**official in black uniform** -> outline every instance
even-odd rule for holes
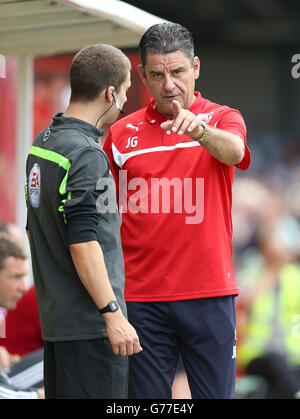
[[[66,112],[55,115],[51,123],[36,137],[27,159],[27,174],[26,197],[28,210],[27,227],[31,251],[33,270],[43,335],[45,368],[44,377],[46,398],[127,398],[127,356],[142,351],[134,328],[128,323],[124,295],[124,266],[120,235],[120,221],[116,203],[114,179],[111,174],[108,158],[98,143],[103,132],[100,128],[104,123],[113,124],[127,99],[126,93],[130,86],[130,63],[127,57],[118,49],[109,45],[99,44],[86,47],[77,53],[72,62],[70,74],[71,98]]]

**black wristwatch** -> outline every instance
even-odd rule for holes
[[[108,305],[103,308],[99,310],[101,314],[108,312],[114,312],[118,310],[119,309],[119,305],[117,301],[112,301],[108,303]]]

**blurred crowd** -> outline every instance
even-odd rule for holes
[[[251,140],[252,162],[251,169],[246,173],[237,173],[233,190],[233,224],[234,262],[237,282],[241,293],[237,299],[237,335],[238,339],[237,350],[237,397],[260,398],[300,398],[300,380],[300,148],[296,139],[282,137],[275,131],[269,129],[260,132]]]

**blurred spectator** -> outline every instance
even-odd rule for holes
[[[22,234],[22,232],[16,225],[12,223],[8,223],[0,222],[0,233],[2,232],[6,233],[13,238],[21,243],[23,243],[24,237]]]
[[[0,344],[4,346],[9,353],[16,354],[20,356],[26,355],[35,350],[43,348],[43,344],[40,320],[36,296],[35,287],[33,286],[26,291],[18,302],[16,308],[7,312],[6,319],[6,339],[0,339]]]
[[[239,272],[240,289],[241,293],[238,304],[239,322],[239,342],[237,352],[237,360],[239,367],[244,369],[247,374],[263,377],[268,386],[266,398],[292,398],[299,397],[300,383],[300,268],[295,262],[295,258],[287,242],[281,234],[277,223],[272,227],[268,225],[264,228],[260,227],[258,238],[258,252],[255,258],[252,253],[251,263],[245,264]]]
[[[273,180],[267,179],[267,177],[261,178],[257,176],[237,178],[234,183],[233,190],[233,207],[232,211],[234,232],[233,239],[235,260],[236,268],[247,262],[248,256],[248,252],[256,246],[255,240],[257,232],[261,227],[273,226],[290,251],[292,251],[296,259],[300,261],[300,197],[300,167],[296,167],[289,172],[289,176],[279,181],[273,170]]]
[[[43,392],[42,388],[33,388],[32,385],[37,384],[41,385],[43,370],[42,352],[34,354],[29,357],[21,359],[17,356],[10,354],[4,347],[0,347],[0,398],[43,398]],[[28,273],[28,267],[27,256],[20,242],[16,241],[6,233],[0,233],[0,306],[8,310],[13,310],[16,306],[18,301],[26,290],[26,285],[25,278]],[[16,385],[15,380],[21,380],[22,385]]]
[[[15,309],[6,311],[2,317],[5,318],[5,339],[0,339],[0,352],[2,345],[10,354],[14,354],[15,357],[20,357],[43,347],[43,342],[41,334],[41,328],[38,308],[36,296],[35,287],[33,286],[26,290],[18,301]],[[0,233],[4,232],[23,245],[23,238],[21,230],[15,225],[11,223],[0,223]]]
[[[27,256],[21,244],[5,233],[0,233],[0,306],[10,310],[14,309],[16,306],[18,301],[26,290],[26,285],[25,278],[28,273],[28,267]]]

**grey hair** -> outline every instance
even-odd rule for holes
[[[145,66],[147,53],[166,55],[166,54],[180,50],[185,54],[192,64],[194,56],[194,41],[191,32],[180,24],[172,23],[164,23],[151,26],[143,35],[139,44],[139,53],[143,68]]]

